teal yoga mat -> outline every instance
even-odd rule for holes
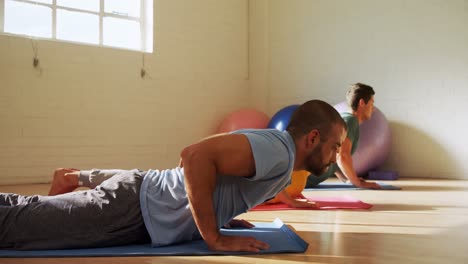
[[[316,191],[321,190],[319,191],[330,190],[367,190],[364,188],[360,188],[355,186],[350,183],[341,183],[337,182],[331,183],[323,182],[318,185],[318,186],[311,188],[306,188],[305,191]],[[384,183],[380,182],[376,182],[382,187],[383,190],[401,190],[401,188],[399,187]]]
[[[152,248],[149,244],[121,246],[117,247],[79,249],[51,250],[34,250],[20,251],[16,250],[0,249],[0,258],[29,258],[52,257],[91,257],[146,256],[162,256],[183,255],[187,256],[191,255],[195,256],[208,255],[235,255],[258,254],[287,253],[304,253],[309,244],[301,238],[290,228],[277,218],[273,223],[254,223],[255,227],[251,229],[222,229],[222,233],[226,235],[235,235],[252,236],[269,244],[270,248],[259,253],[241,252],[217,252],[209,250],[203,240],[199,240],[170,246]]]

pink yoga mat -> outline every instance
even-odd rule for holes
[[[317,202],[319,206],[316,208],[294,208],[282,203],[274,204],[266,204],[259,205],[251,209],[251,211],[263,211],[286,210],[320,210],[343,209],[368,209],[372,207],[372,205],[361,201],[350,196],[341,196],[337,197],[304,197],[310,201]]]

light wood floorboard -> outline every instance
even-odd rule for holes
[[[270,222],[278,217],[297,231],[300,236],[310,244],[308,250],[303,254],[252,255],[247,256],[165,257],[64,258],[0,259],[0,264],[17,264],[21,263],[48,264],[60,263],[93,264],[124,263],[128,264],[151,263],[262,263],[419,263],[468,263],[468,180],[404,179],[388,183],[403,187],[401,191],[314,191],[306,194],[321,196],[332,196],[349,195],[374,205],[371,210],[293,211],[250,212],[239,217],[254,222]],[[0,186],[0,192],[12,192],[24,194],[47,194],[48,185],[19,185],[17,186]]]

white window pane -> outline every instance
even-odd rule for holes
[[[105,12],[110,13],[126,16],[136,17],[140,17],[140,2],[142,1],[136,0],[105,0],[104,9]]]
[[[129,20],[113,18],[114,17],[104,17],[103,30],[103,44],[105,45],[124,48],[140,50],[141,46],[141,39],[140,26],[139,22]]]
[[[31,36],[42,37],[52,37],[52,12],[51,8],[39,5],[13,1],[9,0],[6,0],[5,5],[5,10],[4,31],[8,33],[22,34]]]
[[[86,13],[69,11],[61,9],[57,9],[57,39],[60,39],[72,41],[82,42],[86,43],[99,44],[99,17],[100,16]]]
[[[83,10],[99,12],[99,10],[100,0],[57,0],[57,5],[60,6],[66,7],[79,9]]]
[[[53,0],[31,0],[34,2],[43,3],[48,4],[52,4]]]

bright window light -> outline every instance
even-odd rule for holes
[[[0,0],[0,33],[22,35],[41,38],[119,48],[149,52],[153,52],[153,0]]]
[[[140,2],[136,1],[131,5],[128,4],[128,0],[105,0],[104,9],[105,12],[119,15],[124,16],[135,17],[139,18],[141,13],[140,10]]]
[[[80,42],[94,44],[99,44],[99,15],[84,13],[57,9],[57,39]],[[138,49],[138,47],[134,45],[133,49]]]
[[[100,0],[57,0],[57,6],[62,7],[67,7],[82,10],[92,11],[99,12],[100,8]],[[131,1],[125,1],[127,5]]]
[[[53,0],[32,0],[29,2],[43,3],[48,4],[52,4],[53,2]]]
[[[105,45],[126,48],[131,49],[135,49],[141,45],[140,25],[135,21],[120,19],[109,17],[104,17],[104,35],[103,44]]]
[[[48,38],[52,37],[52,9],[49,7],[9,0],[8,0],[5,3],[4,32],[23,35]]]

